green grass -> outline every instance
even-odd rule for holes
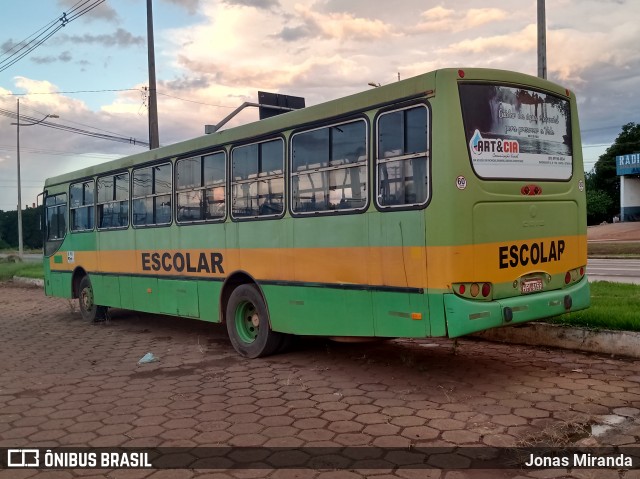
[[[42,263],[17,263],[0,260],[0,281],[5,281],[10,279],[14,276],[19,276],[31,278],[42,279],[44,278]]]
[[[597,281],[591,283],[591,306],[586,310],[564,314],[547,320],[547,322],[590,328],[635,331],[640,331],[640,285]]]

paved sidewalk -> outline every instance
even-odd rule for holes
[[[195,321],[116,310],[109,322],[89,324],[82,321],[75,302],[44,296],[42,290],[0,282],[0,447],[125,446],[263,446],[267,447],[356,446],[402,447],[415,446],[637,445],[640,440],[640,362],[562,351],[461,339],[454,350],[452,340],[391,341],[360,345],[331,343],[321,340],[304,340],[292,353],[256,360],[238,358],[228,342],[224,327]],[[420,478],[558,477],[639,478],[639,471],[593,470],[556,471],[397,469],[378,468],[334,471],[265,468],[244,470],[94,470],[66,469],[42,472],[33,469],[0,471],[0,479],[37,477],[60,479],[75,477],[144,478],[326,478],[389,477]],[[138,360],[150,351],[160,360],[138,366]]]

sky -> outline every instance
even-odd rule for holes
[[[257,90],[304,96],[309,106],[364,90],[370,82],[385,84],[443,67],[491,67],[537,75],[536,0],[458,0],[452,1],[406,0],[153,0],[153,6],[160,145],[166,145],[204,134],[204,124],[216,123],[245,101],[257,101]],[[16,120],[8,116],[20,104],[20,114],[38,120],[52,114],[60,117],[47,122],[121,138],[148,141],[147,101],[144,89],[148,84],[145,0],[22,0],[3,3],[0,33],[0,211],[17,208]],[[548,78],[576,92],[585,163],[587,172],[629,121],[640,123],[640,46],[639,0],[547,0],[546,5]],[[141,146],[36,125],[20,127],[22,205],[33,205],[47,177],[143,151]],[[29,54],[11,65],[11,54],[22,40],[59,29]],[[258,120],[256,111],[245,111],[234,123]],[[80,11],[94,4],[98,5],[80,16]]]

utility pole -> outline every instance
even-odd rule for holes
[[[23,234],[22,213],[21,190],[21,177],[20,154],[20,120],[19,99],[17,99],[17,118],[16,122],[17,128],[17,174],[18,196],[17,214],[18,218],[18,236],[19,250],[18,254],[21,261],[23,258]]]
[[[545,0],[537,0],[537,19],[538,41],[538,77],[545,79],[547,78],[547,69],[546,46],[546,30],[545,7]]]
[[[152,0],[147,0],[147,31],[148,53],[149,96],[149,110],[148,114],[149,124],[149,139],[150,149],[154,149],[159,147],[158,117],[157,108],[156,82],[155,67],[154,39],[153,30]]]
[[[16,152],[17,164],[17,178],[18,200],[17,210],[18,226],[18,240],[19,258],[23,259],[23,234],[22,211],[21,188],[21,171],[20,142],[20,126],[31,126],[39,124],[43,122],[48,118],[58,118],[58,115],[53,114],[49,114],[40,120],[30,123],[20,124],[20,106],[19,99],[17,99],[16,122],[11,124],[17,126],[17,148]]]

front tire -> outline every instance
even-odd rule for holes
[[[95,304],[93,291],[91,282],[88,276],[84,276],[80,282],[77,293],[79,304],[79,308],[83,319],[90,322],[99,321],[103,321],[106,317],[107,308],[104,306],[100,306]]]
[[[274,353],[281,344],[282,340],[281,334],[271,330],[268,312],[265,302],[256,286],[248,284],[244,284],[237,287],[230,295],[226,310],[226,324],[229,337],[234,349],[241,355],[248,358],[255,358],[267,356]]]

